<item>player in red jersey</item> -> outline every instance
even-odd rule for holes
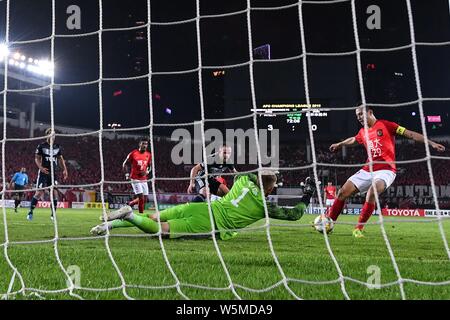
[[[356,118],[364,127],[364,113],[366,113],[368,129],[368,142],[367,142],[364,128],[361,128],[356,136],[348,138],[341,142],[330,145],[330,151],[335,152],[343,146],[353,146],[359,144],[364,145],[367,151],[371,153],[373,164],[373,176],[368,165],[366,165],[354,175],[350,177],[339,191],[337,197],[332,206],[328,211],[327,216],[333,220],[336,221],[341,212],[347,198],[359,192],[363,193],[367,192],[366,199],[359,217],[358,223],[352,234],[358,238],[363,237],[362,231],[366,222],[368,221],[375,208],[375,192],[379,195],[383,193],[394,181],[396,176],[395,151],[395,136],[399,135],[415,141],[424,143],[424,135],[407,129],[401,126],[396,123],[384,120],[378,120],[374,115],[373,110],[369,107],[360,107],[356,109]],[[445,147],[435,142],[428,140],[429,145],[434,149],[440,152],[445,151]],[[372,186],[373,179],[376,190]]]
[[[126,180],[131,179],[131,184],[134,192],[138,197],[129,203],[130,207],[138,203],[139,212],[142,213],[144,212],[144,208],[149,192],[148,188],[147,177],[151,170],[151,162],[152,158],[151,153],[147,150],[148,146],[148,142],[145,138],[140,140],[138,149],[136,149],[129,153],[127,157],[123,163],[123,171],[124,169]],[[131,165],[131,171],[130,173],[129,165]]]
[[[333,186],[331,181],[328,181],[327,185],[324,189],[324,202],[326,205],[327,209],[332,206],[336,197],[336,186]]]

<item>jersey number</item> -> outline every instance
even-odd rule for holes
[[[144,171],[146,169],[147,165],[147,161],[142,160],[138,160],[137,163],[138,167],[139,165],[140,171]]]
[[[381,148],[374,148],[370,151],[372,151],[372,157],[375,158],[381,156],[382,153]]]
[[[236,207],[238,207],[239,202],[242,200],[249,191],[249,189],[248,188],[244,188],[243,187],[242,192],[236,199],[231,200],[232,205]]]

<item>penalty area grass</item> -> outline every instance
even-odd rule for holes
[[[85,299],[124,299],[123,286],[118,269],[123,277],[127,294],[134,299],[184,299],[180,292],[191,299],[235,299],[212,239],[192,240],[163,240],[162,245],[167,255],[163,255],[159,239],[145,234],[134,228],[115,229],[109,239],[92,237],[89,232],[92,227],[100,222],[101,210],[88,210],[62,209],[57,210],[59,242],[54,243],[55,228],[50,218],[50,209],[36,209],[33,221],[26,221],[27,208],[20,208],[17,214],[11,209],[6,210],[7,227],[9,244],[5,250],[5,229],[3,217],[0,222],[0,296],[9,290],[18,292],[25,285],[25,294],[18,294],[9,298],[22,299],[75,299],[67,292],[58,292],[68,287],[67,279],[58,263],[56,252],[63,266],[81,288],[73,292]],[[358,239],[352,237],[353,224],[338,224],[329,236],[330,247],[345,278],[344,284],[340,284],[338,269],[330,254],[323,235],[304,225],[313,222],[314,216],[306,215],[296,223],[272,219],[271,223],[284,225],[269,227],[273,253],[269,244],[266,228],[242,232],[233,240],[217,242],[237,295],[244,299],[293,299],[297,297],[304,299],[345,299],[343,291],[352,299],[401,299],[400,288],[396,271],[380,226],[370,225],[366,227],[366,238]],[[428,282],[444,282],[444,285],[427,285],[408,282],[402,283],[406,299],[450,299],[450,263],[438,223],[427,218],[384,218],[386,235],[402,278]],[[275,254],[284,273],[289,280],[287,284],[295,296],[286,289],[280,271],[272,255]],[[446,240],[450,242],[450,220],[442,220]],[[357,216],[341,216],[338,222],[355,223]],[[382,288],[368,288],[359,282],[375,284],[379,278]],[[13,270],[9,264],[8,259],[21,275],[13,277]],[[263,226],[263,219],[251,227]],[[175,286],[177,278],[181,285],[178,291]],[[369,222],[378,221],[379,217],[375,216]]]

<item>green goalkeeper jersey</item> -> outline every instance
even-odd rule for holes
[[[229,193],[219,200],[211,203],[213,213],[217,227],[220,232],[221,239],[226,240],[233,237],[238,233],[231,231],[223,231],[221,230],[239,229],[243,228],[265,217],[264,204],[263,202],[265,197],[259,186],[257,175],[250,174],[236,176],[234,184]],[[268,213],[270,218],[286,220],[296,220],[300,219],[306,210],[306,204],[300,203],[292,209],[282,208],[267,202]]]

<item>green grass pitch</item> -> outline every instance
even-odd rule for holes
[[[65,268],[76,264],[81,270],[80,285],[84,288],[112,288],[121,286],[121,281],[108,256],[104,238],[75,241],[65,239],[76,237],[89,237],[89,229],[99,222],[100,210],[81,210],[67,209],[58,211],[58,229],[61,240],[58,244],[58,252]],[[392,222],[385,218],[387,232],[402,278],[433,282],[450,281],[450,264],[437,223]],[[113,257],[121,271],[126,282],[128,295],[137,299],[183,299],[175,288],[144,289],[132,286],[170,286],[176,283],[166,264],[157,238],[111,237],[109,243]],[[322,235],[307,227],[270,227],[273,246],[286,277],[314,281],[334,280],[338,278],[336,268],[328,252]],[[265,230],[243,232],[231,241],[217,241],[233,282],[252,289],[263,289],[278,283],[282,278],[271,254]],[[354,239],[351,235],[352,225],[337,225],[330,237],[330,244],[344,275],[366,283],[369,265],[380,267],[382,284],[396,281],[397,277],[379,226],[371,225],[367,227],[366,239]],[[167,257],[181,283],[225,289],[229,284],[218,257],[212,240],[164,240]],[[6,252],[21,274],[27,288],[54,290],[67,288],[65,276],[59,267],[55,256],[54,243],[11,244]],[[49,217],[49,209],[36,209],[33,222],[26,221],[26,209],[20,209],[18,214],[7,208],[8,235],[11,242],[49,240],[54,237],[54,226]],[[339,284],[306,284],[290,281],[289,286],[295,294],[304,299],[345,299]],[[362,285],[351,281],[345,281],[345,287],[351,299],[401,299],[399,286],[395,285],[378,289],[369,289]],[[405,283],[404,288],[407,299],[450,299],[450,285],[433,286]],[[210,290],[182,285],[181,291],[191,299],[235,299],[230,290]],[[237,287],[236,292],[244,299],[293,299],[284,286],[280,285],[265,292],[253,292]],[[12,276],[12,271],[5,258],[3,245],[0,249],[0,294],[6,293]],[[125,299],[121,290],[95,292],[84,290],[74,290],[77,294],[86,299]],[[39,293],[44,299],[73,299],[68,293]],[[114,229],[113,234],[141,234],[137,229]],[[308,215],[291,225],[306,224],[314,219]],[[3,216],[0,223],[0,243],[5,242]],[[38,299],[27,291],[25,295],[16,295],[15,299]],[[450,221],[443,222],[447,238],[450,243]],[[357,216],[342,216],[339,221],[356,222]],[[16,279],[13,286],[13,291],[20,289],[20,282]],[[378,217],[373,217],[371,221],[377,221]],[[286,223],[281,220],[273,223]]]

